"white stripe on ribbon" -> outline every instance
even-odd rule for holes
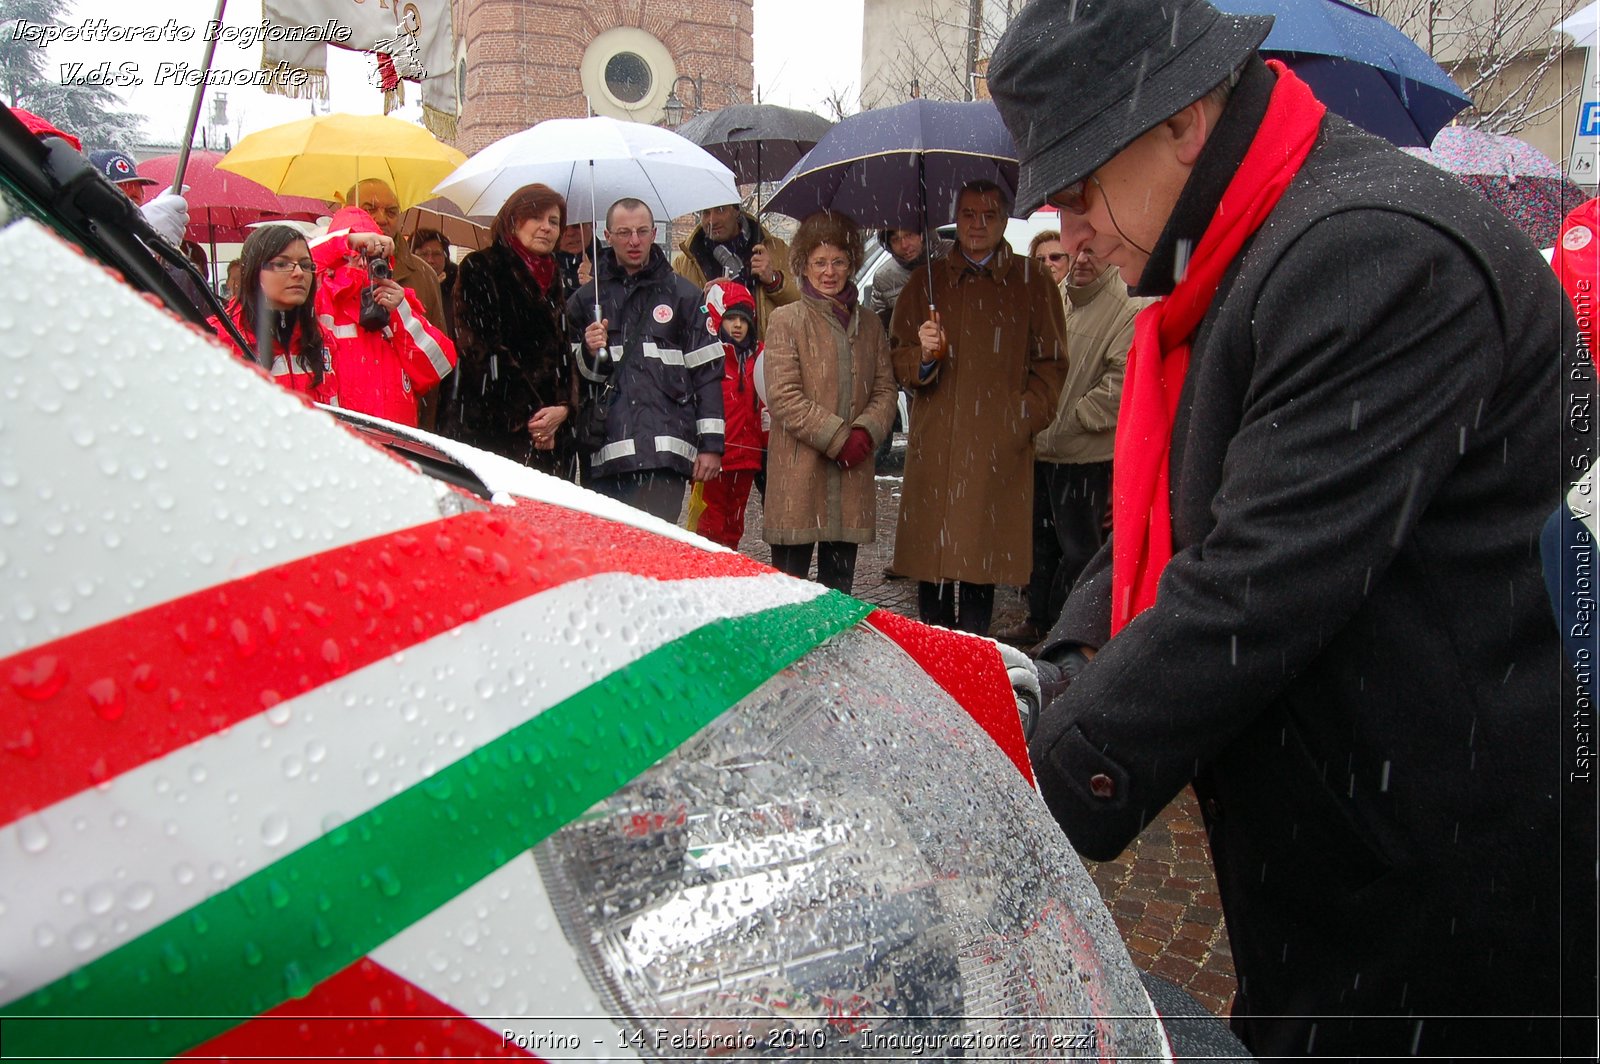
[[[688,368],[692,369],[713,361],[721,361],[725,356],[725,351],[720,341],[714,341],[709,344],[688,353],[683,359]]]
[[[0,268],[11,281],[0,290],[0,314],[31,326],[4,330],[8,373],[27,401],[9,402],[0,423],[0,453],[48,455],[48,460],[7,461],[0,482],[0,534],[8,560],[0,584],[0,656],[7,656],[162,603],[306,556],[440,518],[434,484],[362,442],[328,416],[247,368],[223,348],[150,304],[40,227],[20,224],[0,230]],[[87,337],[139,336],[139,343],[95,343]],[[70,278],[74,299],[60,299],[61,278]]]
[[[725,434],[725,419],[705,418],[696,420],[696,431],[701,434]]]
[[[825,589],[778,574],[664,581],[615,572],[562,585],[463,625],[123,774],[0,829],[0,955],[5,964],[0,1003],[18,998],[119,947],[439,770],[603,677],[712,620],[810,601]]]
[[[582,1035],[585,1049],[574,1055],[542,1050],[539,1055],[545,1060],[582,1059],[640,1060],[634,1050],[619,1046],[618,1025],[586,977],[577,954],[566,939],[532,854],[523,854],[370,953],[375,961],[470,1017],[518,1018],[479,1022],[494,1030],[541,1031],[549,1027],[541,1018],[553,1018],[560,1033]]]
[[[433,368],[437,377],[441,379],[449,375],[453,367],[442,347],[430,333],[412,309],[407,298],[403,298],[396,308],[403,326],[418,348],[425,354]]]
[[[691,461],[695,460],[699,452],[697,447],[693,444],[674,437],[658,435],[654,439],[654,445],[657,453],[668,452],[677,454]]]
[[[599,449],[593,457],[592,464],[598,466],[618,458],[633,456],[636,452],[636,445],[632,439],[624,439],[607,445]]]

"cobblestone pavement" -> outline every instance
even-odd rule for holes
[[[1187,789],[1118,859],[1101,863],[1085,862],[1137,965],[1180,985],[1217,1016],[1226,1017],[1237,985],[1203,827],[1193,792]],[[899,504],[900,477],[881,474],[878,479],[878,541],[859,548],[854,593],[861,600],[912,617],[916,617],[916,584],[884,575],[892,560],[894,528]],[[998,589],[993,626],[998,631],[1025,619],[1026,606],[1019,588]],[[741,552],[770,563],[770,549],[761,539],[761,508],[758,494],[752,494]]]

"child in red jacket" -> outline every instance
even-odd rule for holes
[[[720,477],[695,485],[688,511],[687,528],[731,549],[737,549],[744,530],[746,507],[752,486],[762,468],[767,441],[767,412],[757,393],[754,374],[762,346],[757,336],[755,301],[747,288],[733,281],[716,280],[707,291],[708,326],[721,337],[726,357],[723,383],[725,444]]]

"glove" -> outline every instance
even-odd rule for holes
[[[1049,658],[1042,657],[1035,659],[1035,666],[1040,682],[1042,707],[1048,707],[1067,690],[1075,676],[1088,664],[1088,658],[1079,647],[1074,646],[1053,652]]]
[[[868,457],[873,452],[873,445],[869,432],[858,426],[852,428],[850,435],[842,447],[835,461],[841,469],[850,469]]]
[[[168,188],[155,198],[139,207],[146,222],[163,240],[175,246],[181,245],[189,222],[189,212],[186,200],[180,195]]]

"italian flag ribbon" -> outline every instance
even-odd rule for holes
[[[82,878],[84,862],[125,857],[134,867],[120,887],[126,935],[90,931],[42,951],[49,961],[8,984],[22,993],[1,1008],[7,1056],[77,1058],[105,1051],[148,1057],[218,1050],[248,1017],[453,1011],[374,962],[368,954],[497,871],[657,762],[788,664],[868,616],[871,606],[783,577],[737,554],[711,553],[550,505],[525,503],[504,514],[469,514],[359,542],[153,607],[0,661],[0,732],[9,772],[0,829],[11,836],[6,879],[26,882],[44,912],[54,896],[81,891],[90,913],[102,907]],[[167,860],[190,831],[223,838],[239,821],[238,860],[212,888]],[[362,760],[317,747],[321,740],[416,750],[421,733],[456,736],[447,756],[389,757],[379,786],[360,780]],[[666,602],[650,625],[629,629],[629,599]],[[272,812],[276,796],[317,803],[321,819]],[[495,1035],[463,1018],[476,1049],[503,1048]],[[517,632],[533,639],[521,664],[507,660]],[[336,1045],[299,1041],[297,1052],[334,1053]],[[433,721],[406,717],[436,704],[448,707]],[[12,898],[12,932],[29,922]],[[276,1037],[295,1041],[293,1023],[278,1023]],[[400,689],[391,703],[370,691]]]

